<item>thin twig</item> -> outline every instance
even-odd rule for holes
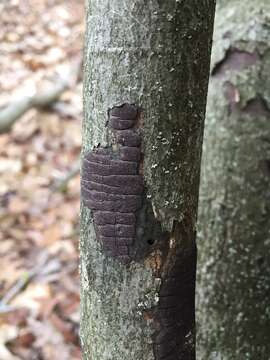
[[[66,77],[60,78],[56,84],[52,86],[49,90],[43,91],[32,96],[23,97],[23,98],[15,102],[12,102],[5,107],[0,111],[0,134],[3,133],[9,132],[16,121],[25,113],[32,108],[45,108],[50,106],[56,102],[65,90],[74,87],[80,76],[81,68],[81,59],[77,60],[73,62],[68,75]]]

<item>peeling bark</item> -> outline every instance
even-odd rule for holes
[[[212,75],[210,79],[201,178],[199,216],[198,239],[197,314],[198,340],[198,358],[202,360],[219,359],[226,360],[269,359],[270,349],[269,335],[270,325],[270,244],[269,240],[270,218],[269,200],[270,196],[269,179],[270,137],[270,74],[269,70],[270,60],[269,42],[270,32],[269,21],[270,3],[262,0],[256,1],[256,6],[251,0],[239,1],[222,2],[217,11],[212,61]]]
[[[138,0],[128,3],[123,0],[101,1],[89,0],[87,6],[87,18],[85,52],[83,148],[81,227],[81,336],[84,359],[91,360],[143,360],[195,360],[194,297],[196,261],[195,227],[197,210],[200,161],[214,11],[214,0],[192,1],[187,2],[176,1]],[[123,114],[124,104],[134,104],[140,111],[135,123],[133,113]],[[113,245],[106,249],[109,240],[113,240]]]

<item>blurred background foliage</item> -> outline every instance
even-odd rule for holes
[[[84,0],[11,0],[0,2],[0,64],[0,218],[0,261],[1,265],[0,280],[0,360],[49,360],[61,358],[63,360],[80,359],[78,334],[79,312],[78,241],[79,184],[78,163],[81,142],[82,92],[81,62],[84,13]]]

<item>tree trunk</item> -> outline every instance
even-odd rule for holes
[[[199,359],[207,360],[212,359],[233,360],[256,359],[265,360],[269,359],[270,349],[269,333],[270,329],[270,242],[269,234],[270,224],[270,190],[269,186],[270,166],[270,70],[270,51],[269,44],[270,32],[269,21],[270,3],[263,0],[256,1],[256,7],[252,0],[244,1],[230,1],[217,9],[217,13],[212,60],[212,71],[210,80],[203,154],[200,195],[198,245],[199,252],[197,298],[198,349]]]
[[[196,258],[195,231],[202,136],[208,78],[214,4],[214,0],[167,1],[149,0],[135,0],[129,3],[123,0],[88,0],[85,45],[85,62],[82,185],[81,233],[81,335],[84,360],[110,360],[195,359],[194,333],[194,295]]]

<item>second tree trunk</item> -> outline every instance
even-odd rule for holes
[[[255,6],[253,1],[231,1],[217,10],[212,63],[212,75],[210,81],[203,156],[200,195],[198,242],[199,255],[198,278],[197,324],[199,329],[198,346],[200,360],[220,359],[225,360],[269,360],[270,348],[269,334],[270,330],[270,175],[270,56],[269,40],[270,36],[269,19],[270,7],[269,2],[258,0]]]

